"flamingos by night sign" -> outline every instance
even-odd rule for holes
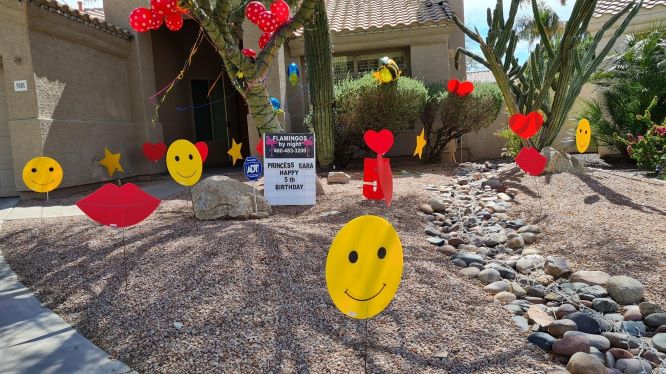
[[[316,181],[315,138],[314,133],[280,133],[278,134],[265,134],[263,141],[264,169],[264,196],[271,205],[316,205]]]

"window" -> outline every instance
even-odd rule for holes
[[[334,56],[333,63],[334,77],[336,81],[344,80],[348,77],[357,78],[370,72],[378,69],[379,65],[379,59],[385,56],[389,56],[398,64],[404,75],[409,76],[409,60],[407,51],[387,51],[368,54],[358,54],[339,56]]]

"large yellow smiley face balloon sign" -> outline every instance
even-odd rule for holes
[[[581,153],[585,153],[589,146],[591,139],[591,129],[589,121],[586,119],[582,119],[579,123],[576,132],[576,142],[577,150]]]
[[[197,143],[196,145],[186,140],[181,140],[176,141],[171,144],[167,152],[166,159],[166,164],[169,172],[173,179],[178,183],[185,186],[191,186],[197,183],[202,175],[203,163],[207,155],[207,147],[205,143]]]
[[[31,190],[40,193],[47,193],[57,188],[63,180],[63,170],[60,164],[54,159],[47,157],[36,157],[29,161],[24,167],[22,174],[24,184]]]
[[[335,238],[329,250],[326,265],[326,277],[327,287],[332,300],[339,310],[352,318],[361,319],[371,318],[386,308],[393,298],[400,284],[403,266],[403,255],[402,246],[398,234],[389,222],[380,217],[367,215],[356,218],[346,224],[339,232]]]

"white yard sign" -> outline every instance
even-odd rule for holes
[[[17,92],[23,92],[28,91],[27,80],[19,80],[13,82],[14,84],[14,91]]]
[[[278,134],[264,134],[264,196],[271,205],[316,205],[316,181],[315,138],[314,133],[282,133]]]

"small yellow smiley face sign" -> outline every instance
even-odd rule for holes
[[[181,139],[176,141],[171,144],[167,152],[166,159],[166,164],[169,172],[173,179],[178,183],[185,186],[191,186],[197,183],[202,175],[203,161],[199,150],[189,141]]]
[[[403,266],[403,251],[399,236],[391,224],[381,217],[366,215],[354,219],[346,224],[338,233],[329,250],[326,265],[326,277],[327,287],[331,298],[338,309],[346,315],[356,319],[365,319],[373,317],[386,308],[393,298],[400,284]]]
[[[63,170],[60,164],[54,159],[47,157],[36,157],[29,161],[24,167],[22,174],[24,184],[31,190],[40,193],[44,193],[49,192],[55,189],[61,184],[63,177]]]
[[[576,132],[576,142],[577,150],[581,153],[585,153],[590,145],[592,132],[591,131],[590,122],[586,119],[582,119],[579,123]]]

